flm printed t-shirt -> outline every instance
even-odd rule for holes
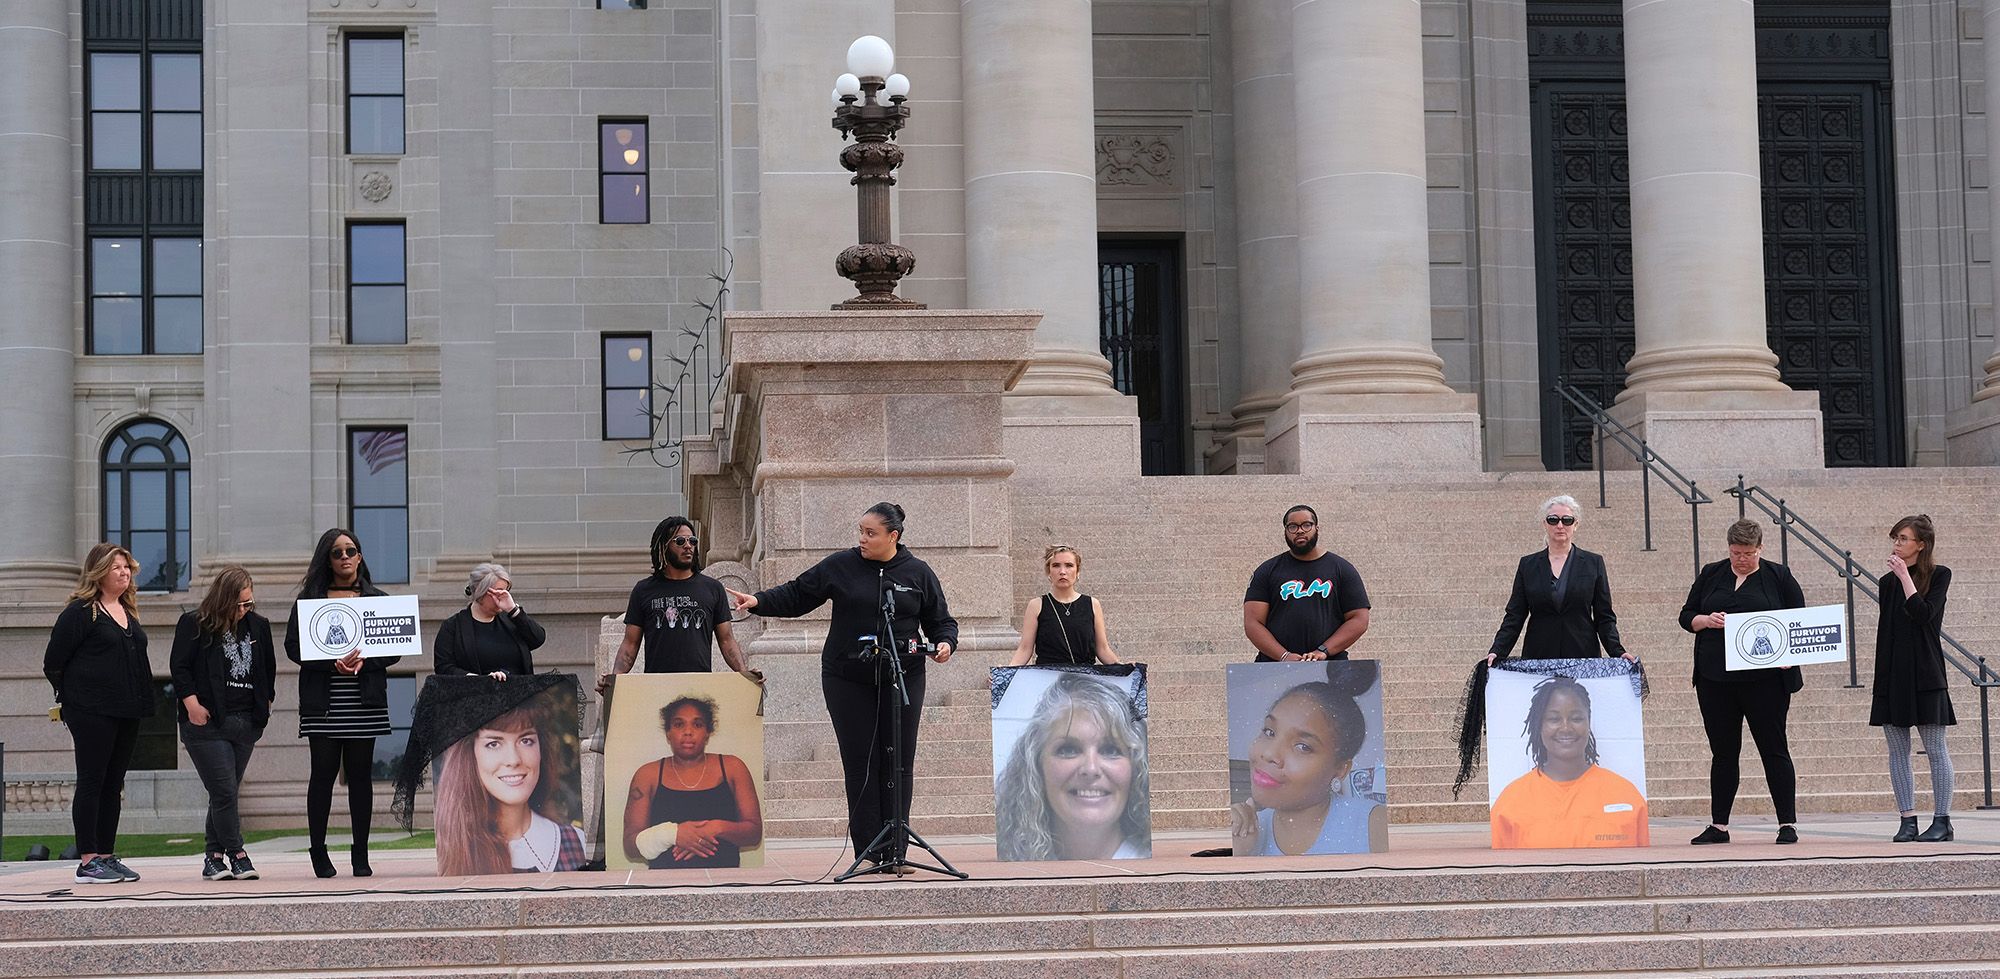
[[[639,581],[632,591],[624,621],[627,625],[640,627],[644,643],[643,673],[711,672],[715,623],[730,621],[730,608],[725,590],[717,580],[695,572],[690,578],[676,580],[651,577]]]
[[[1303,561],[1286,552],[1267,560],[1254,572],[1243,600],[1268,603],[1270,608],[1264,625],[1287,651],[1301,653],[1314,649],[1334,633],[1349,611],[1371,607],[1360,577],[1350,562],[1328,551],[1313,561]]]

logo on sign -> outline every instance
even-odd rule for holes
[[[1749,621],[1737,635],[1737,651],[1742,660],[1753,666],[1769,666],[1777,664],[1783,657],[1789,647],[1786,624],[1780,619],[1770,616],[1757,616]]]
[[[344,656],[358,648],[361,634],[359,618],[350,607],[340,604],[332,604],[321,607],[308,625],[308,633],[315,638],[323,650],[330,654]]]

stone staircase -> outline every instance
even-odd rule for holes
[[[1282,548],[1279,514],[1298,501],[1319,509],[1322,542],[1358,566],[1373,601],[1372,626],[1354,654],[1383,662],[1391,815],[1396,824],[1485,820],[1483,769],[1455,801],[1449,788],[1457,759],[1452,721],[1466,677],[1497,627],[1518,557],[1541,546],[1537,507],[1547,496],[1568,492],[1584,504],[1578,544],[1605,555],[1624,641],[1648,666],[1653,691],[1645,705],[1651,811],[1659,817],[1706,814],[1708,751],[1690,682],[1691,639],[1675,621],[1695,572],[1686,507],[1656,482],[1652,485],[1654,551],[1643,551],[1640,475],[1628,472],[1609,476],[1610,509],[1597,509],[1593,473],[1493,474],[1405,481],[1295,477],[1155,477],[1081,482],[1011,482],[1015,593],[1021,602],[1045,589],[1038,558],[1047,543],[1069,543],[1084,552],[1083,589],[1105,603],[1113,645],[1123,659],[1149,664],[1154,821],[1159,828],[1219,828],[1227,800],[1223,669],[1253,655],[1240,630],[1240,596],[1254,566]],[[1872,569],[1880,566],[1889,525],[1906,512],[1929,512],[1940,527],[1940,558],[1955,574],[1945,628],[1977,653],[2000,653],[2000,473],[1980,468],[1780,473],[1763,484]],[[1789,720],[1803,814],[1892,810],[1881,734],[1867,724],[1875,607],[1857,595],[1859,689],[1849,689],[1844,665],[1811,666]],[[996,652],[930,669],[913,818],[926,833],[992,832],[992,763],[985,667],[1005,660]],[[768,724],[770,831],[774,836],[839,837],[844,825],[838,756],[825,721]],[[1961,806],[1969,805],[1980,781],[1976,690],[1955,678],[1953,692],[1962,725],[1952,732]],[[1736,500],[1722,494],[1735,474],[1692,474],[1718,502],[1701,510],[1703,561],[1724,557],[1723,530],[1736,516]],[[1838,603],[1845,595],[1844,581],[1794,539],[1790,561],[1811,604]],[[1771,810],[1748,733],[1737,812],[1755,817]],[[1777,530],[1766,519],[1766,558],[1779,559]],[[1919,763],[1919,791],[1928,806],[1928,774]]]

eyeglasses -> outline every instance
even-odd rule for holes
[[[1919,543],[1919,538],[1902,535],[1894,535],[1889,539],[1893,542],[1902,543]]]
[[[1577,521],[1576,517],[1572,515],[1547,515],[1545,518],[1545,523],[1551,526],[1561,525],[1564,526],[1573,526]]]
[[[698,538],[693,536],[678,536],[670,539],[669,543],[675,546],[686,546],[690,547],[695,546],[698,542]]]
[[[344,548],[333,548],[330,553],[333,558],[342,560],[359,556],[361,552],[357,547],[348,547]]]
[[[1309,522],[1289,523],[1284,524],[1287,532],[1298,532],[1311,529],[1316,526],[1316,522],[1307,521]]]
[[[246,600],[235,603],[238,608],[244,610],[253,610],[256,604],[254,600]]]

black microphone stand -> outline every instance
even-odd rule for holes
[[[838,882],[871,873],[893,873],[904,866],[967,879],[970,875],[955,868],[909,825],[902,806],[901,786],[912,779],[901,749],[903,712],[909,705],[905,674],[893,624],[895,616],[894,585],[888,582],[883,569],[877,569],[881,618],[878,642],[868,650],[875,660],[878,679],[886,662],[893,690],[890,706],[890,724],[883,741],[887,759],[881,791],[886,799],[888,816],[880,832],[858,854],[849,869],[833,879]],[[939,867],[908,860],[908,847],[912,843],[929,853]],[[865,869],[862,865],[871,860],[875,863]]]

